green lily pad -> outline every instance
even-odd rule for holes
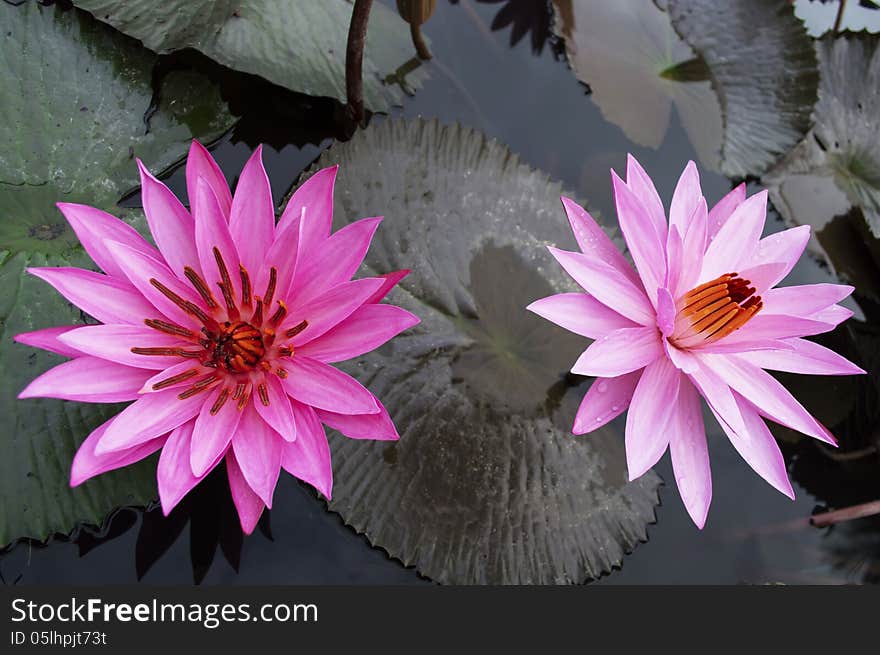
[[[661,3],[632,0],[605,2],[601,0],[554,0],[557,17],[554,30],[565,40],[569,62],[576,76],[592,89],[591,97],[607,119],[620,127],[631,141],[656,149],[664,142],[674,108],[702,165],[734,177],[759,174],[796,143],[808,128],[810,109],[815,102],[818,76],[811,40],[785,0],[748,0],[722,4],[699,0],[671,0]]]
[[[345,102],[345,54],[352,4],[344,0],[284,0],[164,0],[74,0],[74,4],[161,54],[192,48],[232,69],[258,75],[278,85],[309,95],[333,97]],[[400,89],[384,84],[383,79],[415,57],[406,23],[385,6],[375,3],[369,17],[363,73],[365,106],[376,111],[384,111],[402,100]],[[408,88],[418,88],[425,69],[418,69],[407,77]]]
[[[117,200],[138,182],[134,156],[140,156],[153,170],[165,169],[184,155],[192,137],[212,141],[233,122],[213,84],[193,73],[173,73],[163,86],[163,100],[147,134],[142,118],[151,100],[150,78],[155,56],[133,41],[79,12],[27,3],[17,7],[0,2],[0,21],[10,56],[0,59],[0,76],[4,81],[4,92],[0,98],[0,143],[0,290],[0,368],[5,372],[0,385],[0,412],[8,424],[0,440],[0,546],[21,538],[45,539],[55,533],[66,533],[82,522],[100,522],[115,506],[147,503],[156,496],[154,466],[148,463],[99,477],[73,490],[68,487],[69,469],[76,448],[93,428],[120,410],[118,406],[90,405],[54,400],[17,400],[17,394],[30,380],[62,360],[57,356],[11,342],[16,333],[57,325],[82,323],[84,316],[44,283],[24,273],[26,266],[91,266],[54,202],[83,202],[112,211]]]
[[[343,365],[384,401],[402,436],[398,443],[375,442],[330,435],[335,481],[330,508],[375,545],[426,576],[443,583],[580,583],[610,571],[646,534],[646,525],[653,521],[660,479],[652,473],[627,483],[623,436],[615,425],[581,438],[571,435],[572,418],[589,382],[567,372],[587,342],[523,310],[531,300],[574,287],[547,252],[546,244],[577,248],[559,201],[560,185],[525,166],[505,147],[468,128],[419,120],[382,122],[323,153],[317,166],[340,165],[334,218],[337,228],[363,215],[384,214],[385,220],[366,258],[365,273],[412,268],[390,300],[419,315],[423,323],[382,348]]]
[[[816,43],[822,77],[819,92],[820,99],[815,108],[813,128],[794,149],[761,179],[768,188],[772,202],[788,223],[811,225],[818,240],[813,240],[813,247],[827,255],[833,266],[849,279],[867,283],[867,288],[877,288],[877,263],[880,253],[880,149],[880,37],[863,34],[825,37]],[[852,254],[853,248],[863,249],[861,243],[867,248],[867,257],[856,258]],[[875,262],[862,272],[853,268],[857,261]],[[851,234],[849,238],[841,238],[842,230]],[[852,233],[858,234],[857,241],[852,241]]]
[[[720,103],[724,122],[720,169],[726,176],[737,177],[760,174],[797,143],[810,126],[810,112],[817,99],[818,72],[813,43],[800,20],[796,18],[789,0],[743,0],[720,4],[711,0],[668,0],[668,10],[673,27],[705,62]]]

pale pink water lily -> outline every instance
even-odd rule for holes
[[[611,171],[619,224],[637,270],[632,267],[588,213],[569,198],[561,199],[582,253],[550,248],[551,253],[586,293],[563,293],[536,301],[528,309],[575,333],[594,340],[571,368],[573,373],[596,377],[577,412],[572,432],[583,435],[599,428],[626,411],[625,442],[629,479],[636,479],[656,464],[668,447],[680,496],[696,526],[704,527],[712,494],[709,458],[700,400],[701,395],[736,450],[760,476],[783,494],[794,497],[781,451],[765,423],[765,418],[836,446],[834,437],[765,369],[815,375],[845,375],[865,372],[836,353],[802,337],[828,332],[853,314],[838,304],[854,290],[848,285],[820,284],[775,288],[792,269],[809,239],[808,225],[762,237],[768,196],[764,190],[747,198],[744,183],[736,187],[709,210],[702,193],[696,165],[690,161],[676,185],[667,217],[653,182],[633,156],[628,157],[626,183]]]
[[[319,171],[294,193],[276,225],[271,191],[258,148],[242,170],[234,196],[209,152],[194,141],[185,168],[190,211],[140,163],[143,206],[156,248],[124,222],[96,208],[64,203],[57,205],[102,273],[72,268],[32,268],[28,272],[44,280],[102,325],[56,327],[18,335],[15,340],[73,358],[36,378],[19,398],[48,397],[95,403],[135,402],[92,432],[80,447],[71,466],[70,485],[76,486],[101,473],[129,465],[161,449],[156,476],[162,508],[166,514],[223,459],[243,530],[249,534],[272,499],[281,468],[309,483],[329,499],[332,489],[331,461],[324,424],[354,439],[397,440],[399,436],[385,407],[368,389],[331,364],[369,352],[420,320],[400,307],[379,302],[408,271],[352,280],[382,218],[365,218],[331,234],[335,167]]]

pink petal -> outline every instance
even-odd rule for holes
[[[384,280],[382,287],[372,296],[365,302],[372,303],[380,303],[396,285],[411,272],[409,269],[404,269],[379,276],[378,277]]]
[[[294,402],[294,413],[296,417],[298,438],[294,443],[285,443],[282,455],[282,467],[292,475],[312,485],[327,499],[331,498],[333,477],[330,452],[324,429],[314,410],[309,406]]]
[[[688,373],[689,379],[699,391],[722,425],[725,429],[738,434],[746,434],[746,429],[740,411],[733,393],[725,380],[717,374],[703,362],[703,356],[693,358],[698,362],[697,367]]]
[[[298,266],[300,254],[301,224],[297,222],[276,230],[274,240],[267,253],[264,262],[257,270],[257,275],[252,279],[254,295],[264,296],[269,283],[272,268],[276,269],[276,287],[275,298],[289,298],[289,292]]]
[[[776,279],[771,280],[769,286],[773,286],[787,276],[803,253],[810,236],[810,226],[805,225],[775,233],[761,239],[755,252],[748,260],[748,264],[742,264],[741,267],[773,262],[780,262],[784,264]]]
[[[750,402],[762,413],[776,422],[825,442],[836,445],[834,439],[780,383],[768,373],[744,360],[737,360],[734,356],[720,355],[702,355],[700,359],[737,392]]]
[[[199,177],[204,178],[213,191],[223,216],[229,216],[232,203],[232,197],[225,176],[208,150],[199,141],[193,140],[189,152],[186,163],[186,178],[187,192],[190,204],[194,204],[197,191],[197,184]]]
[[[760,368],[794,373],[816,375],[845,375],[862,374],[866,372],[845,358],[831,350],[813,342],[804,339],[796,338],[786,342],[793,350],[770,350],[741,353],[740,358]]]
[[[384,304],[365,304],[357,309],[342,322],[314,340],[296,349],[297,354],[304,355],[326,363],[334,363],[360,356],[377,348],[395,336],[420,322],[418,317],[397,306]]]
[[[761,296],[768,291],[781,272],[785,268],[785,264],[781,263],[768,263],[738,270],[740,277],[750,281],[751,286],[755,288],[755,295]]]
[[[833,326],[826,323],[796,316],[790,316],[767,314],[762,312],[755,316],[743,327],[718,342],[731,344],[766,339],[776,340],[820,334],[832,330]]]
[[[838,305],[834,305],[809,316],[811,319],[830,324],[831,326],[835,327],[853,316],[853,312],[846,308]]]
[[[616,330],[593,342],[582,354],[570,371],[575,374],[601,377],[615,377],[647,366],[663,355],[663,350],[658,329],[651,327],[636,327]]]
[[[231,448],[226,455],[226,465],[231,494],[238,513],[242,530],[246,534],[251,534],[255,528],[264,509],[265,505],[258,495],[248,485]]]
[[[135,316],[141,325],[146,318],[166,318],[182,326],[201,328],[201,322],[191,313],[184,310],[165,295],[150,282],[154,279],[185,300],[192,303],[204,311],[208,310],[203,300],[189,285],[182,283],[163,262],[133,250],[122,244],[111,242],[106,245],[119,264],[125,276],[148,302],[149,310],[145,313]]]
[[[714,238],[717,233],[734,211],[746,198],[746,187],[745,183],[741,183],[724,196],[710,211],[708,217],[708,239]]]
[[[676,227],[672,226],[668,229],[667,244],[667,275],[665,283],[666,288],[671,290],[675,296],[682,295],[682,286],[681,279],[682,269],[685,262],[684,247],[681,236]]]
[[[302,209],[306,209],[303,225],[303,240],[301,246],[303,252],[311,253],[322,242],[330,235],[333,216],[333,192],[338,166],[333,166],[319,171],[307,180],[296,190],[286,206],[277,226],[278,231],[285,228],[288,223],[301,221]]]
[[[363,261],[376,230],[383,218],[379,217],[362,219],[346,226],[333,234],[321,244],[320,248],[300,260],[290,293],[293,302],[298,305],[305,304],[318,297],[326,291],[351,279]]]
[[[80,446],[75,455],[71,466],[70,479],[69,483],[71,487],[76,487],[89,479],[105,472],[127,466],[143,459],[163,447],[166,440],[165,436],[147,441],[132,448],[99,455],[95,453],[96,444],[101,440],[110,424],[114,421],[115,417],[107,421],[92,432]]]
[[[293,337],[292,343],[297,347],[308,343],[329,331],[350,316],[354,311],[363,306],[366,300],[383,284],[379,278],[364,278],[342,283],[303,305],[298,305],[290,309],[290,312],[279,328],[280,333],[299,324],[304,320],[308,322],[307,327]]]
[[[641,287],[634,284],[625,276],[606,262],[578,253],[560,250],[553,247],[548,247],[550,252],[578,284],[601,303],[641,325],[653,325],[655,321],[654,312],[650,302]]]
[[[159,496],[163,513],[166,517],[173,509],[207,474],[197,477],[193,475],[190,464],[190,455],[194,421],[189,421],[174,429],[170,434],[161,452],[157,468],[157,477]]]
[[[627,415],[625,433],[625,441],[628,473],[630,482],[641,476],[655,465],[665,451],[669,441],[669,434],[668,424],[673,411],[681,379],[681,373],[665,358],[660,358],[646,367],[635,388]]]
[[[57,203],[57,206],[69,223],[76,234],[78,239],[94,262],[107,274],[124,280],[125,276],[113,257],[107,250],[106,242],[113,241],[123,243],[135,250],[154,257],[161,256],[156,249],[145,241],[130,225],[107,213],[89,206],[69,203]]]
[[[196,360],[188,358],[186,360],[161,370],[145,381],[139,393],[153,393],[166,389],[178,389],[181,387],[188,387],[192,386],[194,382],[207,375],[216,373],[216,369],[203,366]],[[169,379],[190,371],[197,371],[194,375],[175,383],[168,385],[164,385],[158,389],[154,389],[153,385],[165,382]]]
[[[750,404],[737,394],[734,394],[744,421],[745,431],[742,435],[733,432],[721,420],[719,423],[733,446],[754,471],[780,492],[792,499],[795,497],[787,472],[783,456],[776,441],[763,421]]]
[[[182,358],[174,356],[157,356],[131,353],[131,347],[186,347],[192,345],[177,338],[143,326],[125,325],[91,325],[77,328],[60,335],[59,340],[83,353],[123,365],[152,370],[164,369],[180,362]]]
[[[378,399],[374,400],[381,411],[374,414],[348,415],[335,413],[322,410],[315,410],[318,418],[331,428],[337,430],[347,437],[355,439],[364,439],[390,441],[395,441],[400,438],[395,426],[386,409]]]
[[[669,336],[673,332],[675,320],[675,303],[669,291],[665,287],[660,287],[657,291],[658,296],[657,315],[657,324],[664,337]]]
[[[14,341],[29,346],[38,348],[67,357],[77,357],[83,354],[80,351],[62,342],[59,338],[62,335],[81,326],[59,326],[18,334],[13,337]]]
[[[190,266],[199,272],[199,260],[197,256],[193,218],[172,192],[162,183],[150,174],[139,158],[137,162],[140,172],[142,201],[147,221],[152,235],[167,264],[176,275],[183,276],[184,266]]]
[[[233,241],[237,246],[242,263],[248,271],[255,273],[259,270],[274,239],[275,223],[274,205],[270,183],[261,160],[262,145],[259,145],[243,168],[237,184],[229,215],[229,230]]]
[[[769,289],[762,295],[763,305],[762,314],[780,314],[807,317],[825,309],[839,302],[850,295],[855,288],[848,285],[824,284],[810,284]]]
[[[91,357],[80,357],[56,366],[33,380],[19,395],[19,399],[39,397],[45,397],[93,403],[110,403],[130,401],[136,399],[145,380],[150,376],[150,372]]]
[[[604,231],[585,209],[569,198],[562,196],[561,200],[577,242],[583,254],[590,258],[601,261],[615,270],[641,290],[642,284],[640,277]]]
[[[739,333],[735,333],[716,342],[694,348],[694,352],[707,353],[712,353],[743,354],[755,351],[780,350],[791,350],[790,346],[784,340],[768,338],[758,338],[754,339],[744,338],[738,338]]]
[[[240,262],[239,255],[230,233],[229,226],[219,207],[217,199],[207,182],[201,180],[197,185],[197,189],[194,213],[198,218],[195,228],[195,240],[204,281],[214,293],[220,295],[218,302],[223,305],[222,295],[218,292],[218,284],[222,282],[219,264],[214,253],[214,248],[218,250],[229,275],[232,286],[232,294],[237,303],[241,298],[241,278],[239,270]]]
[[[703,198],[698,171],[696,165],[693,161],[689,161],[677,182],[670,205],[669,220],[670,226],[675,226],[681,235],[687,235],[691,227],[697,208],[701,201],[705,202]]]
[[[193,473],[197,478],[209,471],[226,451],[244,413],[236,407],[237,401],[229,398],[215,414],[210,413],[223,390],[221,386],[209,393],[196,417],[193,434],[190,456],[190,465]]]
[[[667,222],[663,205],[658,193],[650,177],[638,162],[633,155],[627,154],[627,160],[626,181],[627,185],[642,204],[649,216],[656,232],[662,240],[666,240]]]
[[[380,411],[372,394],[352,377],[331,366],[310,358],[298,354],[284,364],[288,374],[282,381],[285,391],[293,398],[301,403],[328,411],[347,414],[371,414]]]
[[[296,427],[291,402],[278,378],[273,375],[265,375],[263,381],[265,385],[269,401],[269,405],[264,405],[256,394],[253,402],[256,410],[265,422],[270,426],[286,441],[296,441]]]
[[[153,309],[145,299],[126,281],[98,273],[70,267],[46,268],[31,268],[26,269],[29,273],[47,282],[69,301],[88,314],[103,323],[142,324],[143,318]]]
[[[656,307],[656,289],[664,285],[666,278],[666,264],[665,239],[661,239],[652,222],[649,214],[639,200],[620,178],[612,170],[612,178],[617,215],[621,229],[650,301]]]
[[[767,199],[767,191],[763,190],[747,199],[736,208],[733,213],[710,242],[706,251],[702,271],[698,279],[698,283],[711,280],[725,273],[738,271],[742,262],[747,261],[755,251],[765,223]]]
[[[703,255],[706,249],[708,220],[705,200],[700,198],[690,222],[690,227],[682,243],[682,259],[679,274],[677,280],[678,286],[675,291],[682,294],[695,286],[703,265]]]
[[[641,376],[641,370],[615,377],[607,378],[599,378],[595,380],[581,402],[574,421],[572,432],[576,435],[587,434],[606,424],[624,412],[629,406],[637,383]]]
[[[177,390],[168,390],[142,396],[115,417],[95,447],[95,453],[99,455],[130,448],[166,434],[197,415],[204,401],[203,397],[197,396],[182,400],[177,399]]]
[[[538,300],[528,305],[526,309],[576,334],[590,338],[596,339],[614,330],[629,327],[639,327],[636,323],[627,319],[586,293],[562,293]]]
[[[260,498],[267,507],[271,508],[274,491],[280,472],[282,448],[284,441],[260,416],[252,405],[248,405],[241,413],[241,421],[232,439],[232,448],[237,462],[248,485]]]
[[[679,391],[677,405],[669,422],[670,438],[670,451],[674,474],[681,499],[689,515],[700,530],[704,527],[712,495],[712,487],[708,449],[700,405],[699,396],[691,383],[683,378]]]

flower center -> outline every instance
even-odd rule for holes
[[[727,273],[713,280],[700,285],[685,294],[676,304],[677,311],[673,333],[670,337],[670,342],[678,348],[691,348],[717,341],[729,335],[747,323],[763,306],[761,296],[754,296],[756,289],[750,286],[751,282],[742,278],[736,273]]]
[[[272,307],[277,283],[277,269],[271,267],[267,287],[263,296],[252,296],[250,276],[244,266],[240,266],[241,288],[241,302],[237,302],[230,275],[219,249],[213,249],[221,280],[218,284],[222,294],[224,308],[218,303],[204,279],[191,266],[184,269],[185,276],[208,308],[207,312],[194,303],[183,298],[156,279],[150,279],[150,284],[181,309],[203,325],[198,331],[161,319],[145,319],[144,324],[156,330],[176,337],[191,345],[176,347],[132,347],[131,352],[142,355],[191,358],[198,361],[191,368],[152,384],[152,390],[161,390],[192,380],[191,386],[178,395],[178,399],[185,399],[222,385],[211,412],[216,415],[229,398],[238,401],[238,409],[243,410],[255,389],[261,402],[268,407],[270,400],[263,374],[273,374],[282,379],[288,377],[283,365],[283,359],[293,356],[294,349],[291,343],[284,345],[276,343],[276,330],[287,315],[287,305],[281,300],[276,300],[277,308],[267,319],[263,311]],[[308,322],[304,320],[283,332],[283,338],[291,339],[307,328]]]

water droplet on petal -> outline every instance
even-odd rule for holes
[[[608,386],[607,382],[603,381],[600,381],[597,386],[597,390],[599,393],[603,393],[607,390]]]

